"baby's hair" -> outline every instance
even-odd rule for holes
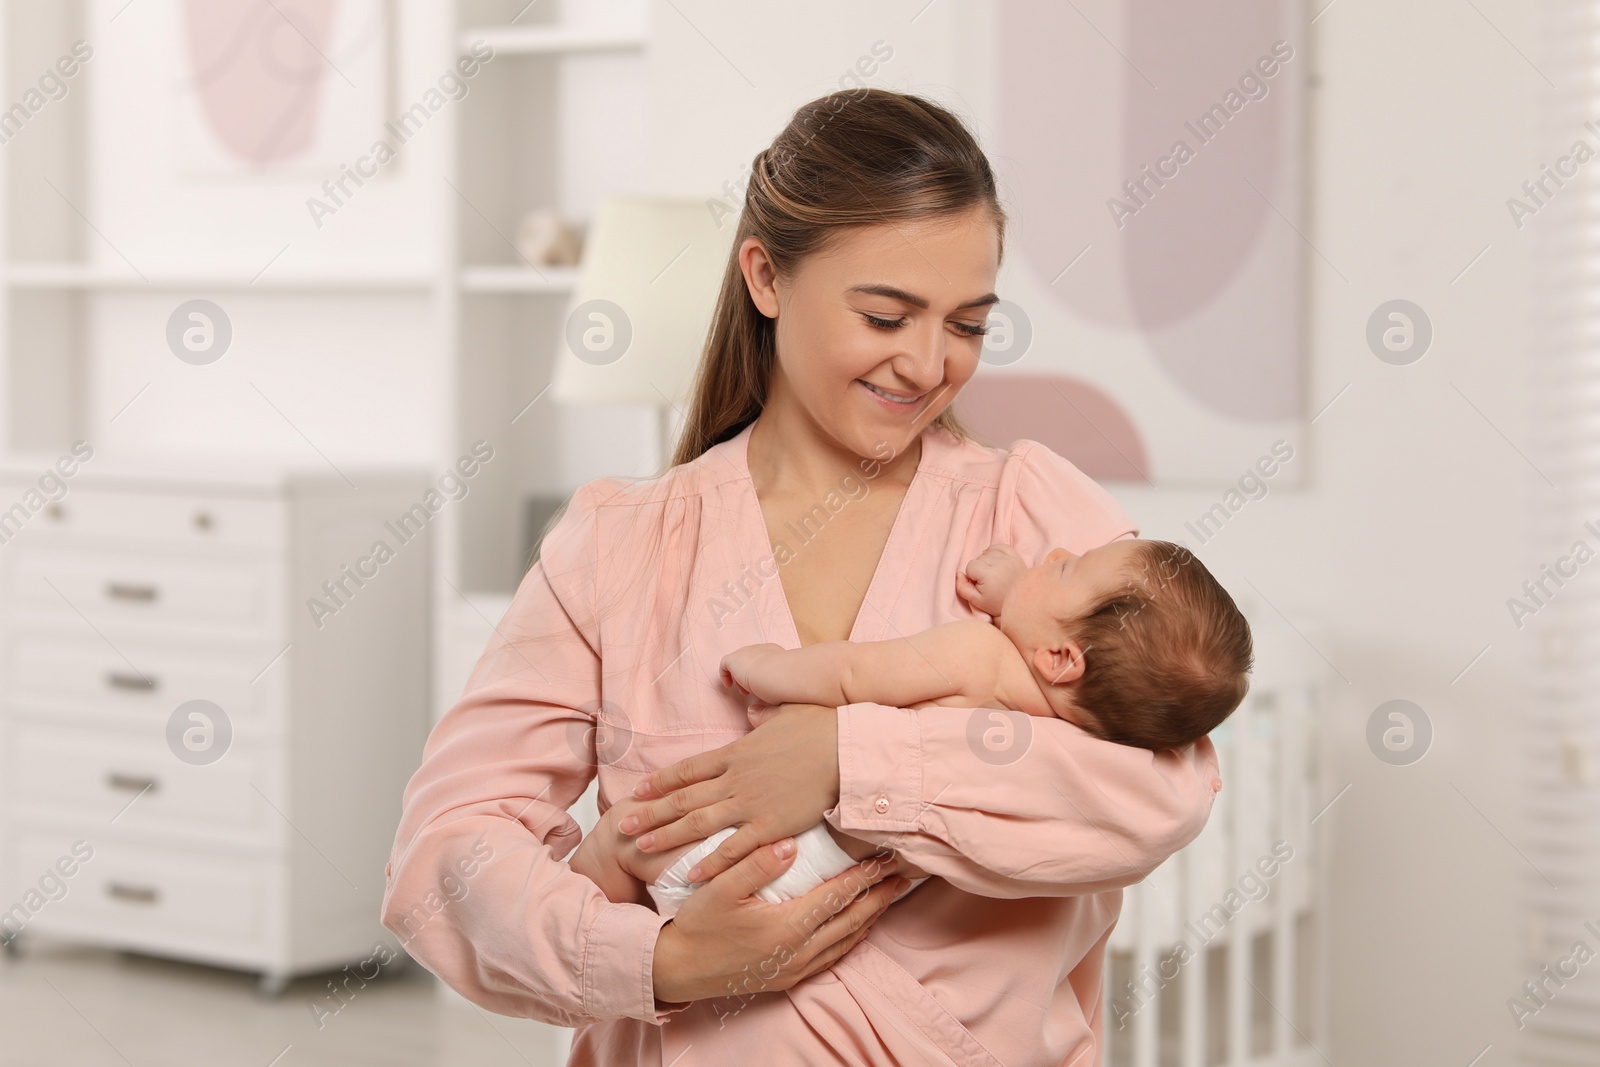
[[[1231,597],[1191,551],[1170,541],[1139,540],[1133,572],[1125,586],[1102,598],[1087,614],[1067,623],[1085,651],[1085,668],[1076,688],[1077,700],[1093,723],[1090,731],[1107,740],[1152,749],[1177,748],[1198,740],[1224,721],[1245,697],[1254,649],[1248,624]]]

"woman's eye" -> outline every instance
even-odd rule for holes
[[[863,313],[864,317],[869,324],[878,329],[890,330],[897,329],[906,324],[904,317],[896,319],[887,319]],[[982,336],[987,334],[989,328],[987,324],[981,325],[958,321],[952,324],[958,331],[967,336]]]

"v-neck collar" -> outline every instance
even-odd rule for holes
[[[924,482],[923,473],[930,464],[930,454],[944,444],[942,427],[930,425],[920,433],[921,451],[916,468],[901,500],[893,523],[855,617],[847,640],[856,641],[870,607],[874,615],[884,614],[873,597],[883,581],[885,563],[907,532],[908,517],[915,509],[913,496]],[[757,530],[759,552],[754,558],[764,559],[775,556],[770,535],[749,467],[747,447],[756,421],[752,422],[728,441],[730,459],[742,476],[743,496],[755,519],[754,525],[740,521],[740,528]],[[777,602],[789,631],[790,643],[787,647],[802,648],[794,616],[779,574],[775,572],[770,580],[762,582],[762,592]]]

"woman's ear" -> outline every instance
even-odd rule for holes
[[[1074,682],[1081,678],[1086,668],[1085,651],[1076,639],[1068,637],[1059,638],[1056,647],[1040,647],[1034,653],[1034,665],[1040,675],[1051,684],[1065,684]]]
[[[776,318],[779,311],[776,271],[760,239],[753,235],[746,237],[739,250],[739,263],[753,302],[759,311],[768,318]]]

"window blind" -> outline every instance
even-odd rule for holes
[[[1536,170],[1507,203],[1512,220],[1529,241],[1532,320],[1528,432],[1534,466],[1529,513],[1533,519],[1525,585],[1511,614],[1525,632],[1532,691],[1524,711],[1523,899],[1528,933],[1517,988],[1505,1007],[1519,1027],[1520,1061],[1545,1067],[1600,1064],[1600,0],[1543,0],[1537,54],[1544,105],[1539,108]]]

